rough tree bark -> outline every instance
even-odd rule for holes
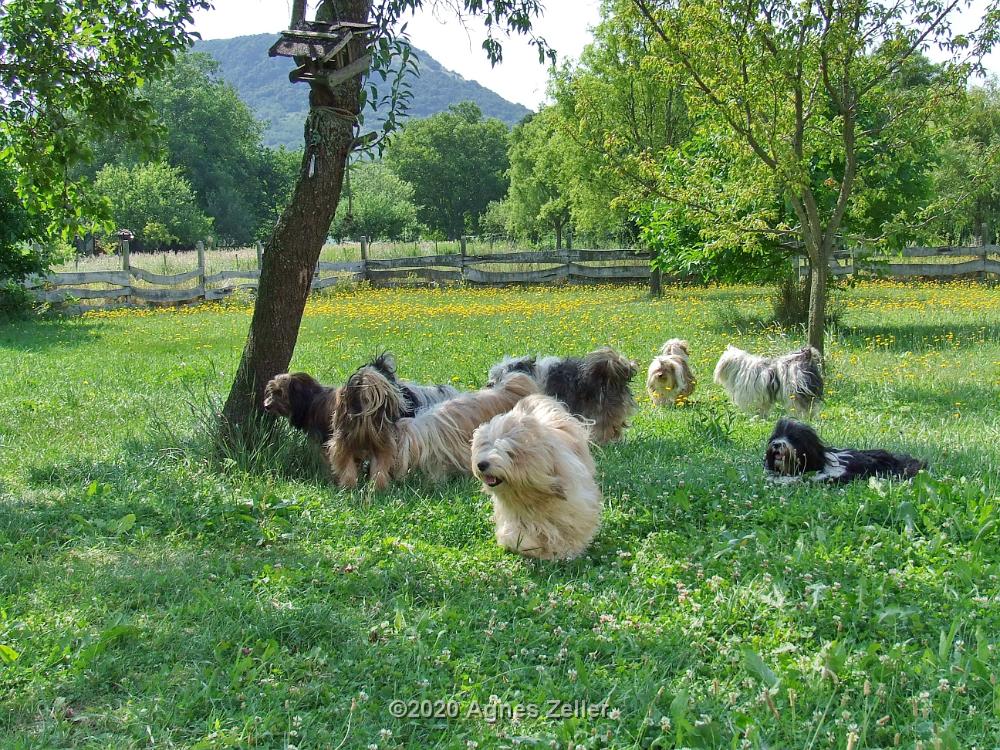
[[[281,216],[265,246],[256,303],[242,357],[222,415],[222,438],[228,440],[247,440],[251,436],[246,428],[252,415],[262,407],[264,385],[275,375],[287,370],[296,344],[300,323],[316,265],[338,204],[347,160],[354,142],[354,124],[360,109],[359,100],[361,81],[359,76],[332,89],[319,82],[310,83],[310,109],[305,128],[305,150],[292,200]],[[345,21],[368,22],[372,0],[336,0],[336,17]]]
[[[829,260],[824,256],[821,260],[811,261],[808,329],[808,344],[822,353],[824,351],[827,290],[827,281],[829,273]],[[820,249],[820,254],[826,256]]]

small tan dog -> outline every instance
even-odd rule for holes
[[[570,559],[582,555],[600,527],[603,499],[595,480],[595,468],[589,446],[589,428],[550,396],[534,395],[522,400],[508,413],[495,417],[474,432],[472,444],[472,469],[493,501],[496,540],[502,547],[526,556],[542,559]]]
[[[661,406],[671,404],[676,405],[682,400],[687,398],[694,390],[697,382],[689,364],[688,341],[674,338],[664,344],[659,355],[655,357],[648,368],[646,384],[646,388],[654,404]]]
[[[413,469],[418,469],[434,481],[451,474],[470,474],[469,457],[470,443],[475,429],[495,416],[508,411],[524,397],[539,392],[535,380],[523,373],[509,373],[494,387],[459,395],[430,407],[411,418],[403,418],[393,425],[394,454],[392,472],[393,478],[401,478]]]

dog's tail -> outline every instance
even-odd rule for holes
[[[585,378],[603,382],[620,388],[625,387],[636,374],[639,368],[637,363],[628,359],[610,347],[604,347],[587,354],[583,359],[582,373]]]
[[[811,346],[807,346],[778,360],[779,380],[784,395],[797,411],[807,414],[811,412],[815,403],[823,399],[824,388],[822,356],[818,350]]]

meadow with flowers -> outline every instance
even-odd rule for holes
[[[0,413],[0,746],[7,748],[733,748],[986,748],[1000,746],[1000,289],[965,283],[922,285],[871,282],[837,292],[840,320],[827,335],[827,399],[815,423],[830,444],[905,450],[929,461],[931,470],[910,483],[874,482],[841,487],[768,484],[762,473],[763,446],[774,422],[736,413],[710,377],[727,342],[764,354],[801,346],[801,334],[767,324],[770,290],[751,287],[670,288],[654,301],[639,287],[410,290],[341,289],[309,300],[292,368],[336,384],[376,350],[395,352],[402,377],[472,388],[483,385],[489,364],[509,353],[579,354],[608,343],[645,365],[667,337],[688,338],[699,389],[681,409],[654,409],[636,379],[640,409],[624,442],[595,450],[606,503],[602,529],[588,555],[568,563],[537,562],[502,552],[494,542],[488,501],[471,478],[436,486],[414,478],[382,494],[340,490],[328,484],[317,449],[283,425],[274,441],[244,454],[220,455],[210,448],[207,433],[237,363],[252,309],[245,301],[178,309],[107,311],[70,319],[33,319],[0,328],[0,362],[7,377]]]

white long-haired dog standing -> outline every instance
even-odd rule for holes
[[[474,432],[472,446],[472,470],[493,500],[493,518],[497,542],[504,548],[526,556],[544,559],[569,559],[582,555],[600,527],[603,498],[595,479],[595,466],[590,452],[588,427],[552,397],[539,394],[524,398],[508,413],[495,417]]]
[[[675,338],[667,341],[663,346],[658,356],[653,359],[647,371],[646,388],[654,404],[659,406],[671,404],[676,405],[692,394],[697,382],[689,364],[689,346],[687,341]]]
[[[801,415],[809,415],[823,395],[822,355],[815,348],[808,346],[794,352],[776,357],[764,357],[752,354],[730,345],[720,358],[714,372],[714,381],[722,386],[736,405],[745,411],[767,416],[774,404],[780,402],[787,408]]]
[[[415,468],[434,480],[453,474],[470,474],[469,454],[472,435],[476,428],[499,414],[509,411],[524,397],[538,392],[538,386],[534,379],[523,373],[509,373],[495,387],[464,393],[435,405],[409,418],[400,419],[392,426],[395,451],[392,470],[393,478],[400,478]]]

